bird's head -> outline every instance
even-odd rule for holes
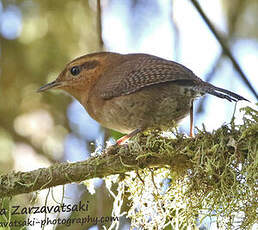
[[[75,59],[66,65],[65,69],[60,73],[56,80],[45,85],[39,88],[36,92],[42,92],[51,89],[62,89],[69,93],[73,96],[80,101],[84,100],[86,99],[81,97],[87,97],[90,90],[96,83],[100,77],[110,66],[115,64],[119,60],[121,59],[122,55],[116,53],[106,52],[100,52],[98,53],[88,54]]]

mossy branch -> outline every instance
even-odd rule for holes
[[[150,167],[169,167],[175,173],[182,174],[190,169],[198,168],[203,164],[212,164],[208,167],[215,167],[217,156],[227,159],[234,155],[238,161],[244,163],[251,153],[257,153],[258,145],[258,113],[250,108],[245,112],[253,117],[248,118],[244,118],[244,124],[240,126],[235,126],[234,124],[226,125],[211,133],[204,130],[199,130],[195,138],[188,138],[181,134],[175,134],[176,138],[170,138],[162,137],[159,132],[155,131],[140,134],[129,143],[121,146],[112,146],[104,151],[101,155],[92,157],[85,161],[73,163],[63,163],[55,164],[47,168],[42,168],[28,172],[13,172],[0,176],[0,198],[31,192],[55,186],[74,182],[78,182],[97,177],[102,178],[114,174],[123,174],[130,171]],[[219,180],[221,171],[219,166],[212,174],[213,180]]]
[[[96,177],[100,177],[100,178],[114,174],[119,174],[138,169],[156,165],[163,166],[171,164],[172,165],[179,161],[187,163],[188,158],[181,155],[177,155],[178,161],[174,157],[170,159],[165,155],[152,155],[151,153],[147,154],[147,149],[138,154],[133,151],[132,144],[127,145],[117,146],[112,146],[109,148],[102,154],[98,156],[92,157],[84,161],[73,163],[63,163],[55,164],[47,168],[42,168],[28,172],[15,172],[9,173],[0,177],[0,198],[31,192],[59,185],[62,185],[74,182],[79,182]],[[178,145],[177,141],[175,139],[175,145]],[[189,140],[185,140],[185,142],[189,142]]]

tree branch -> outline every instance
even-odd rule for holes
[[[99,44],[101,50],[105,49],[104,48],[104,43],[102,35],[102,14],[101,1],[99,0],[97,0],[97,28]]]
[[[31,192],[59,185],[62,185],[74,182],[79,182],[96,177],[100,177],[100,178],[114,174],[121,174],[130,171],[151,166],[158,166],[173,165],[177,160],[173,159],[168,159],[166,155],[146,156],[144,160],[138,159],[139,155],[130,150],[128,145],[123,145],[121,146],[112,146],[106,150],[104,154],[94,157],[92,157],[85,161],[72,163],[63,163],[55,164],[47,168],[42,168],[28,172],[19,172],[6,174],[0,177],[0,198]],[[178,160],[184,161],[188,158],[178,155]],[[146,154],[144,150],[142,154]]]
[[[232,53],[221,34],[217,31],[215,27],[206,15],[202,9],[200,5],[197,0],[191,0],[192,3],[203,19],[221,46],[223,50],[223,52],[231,61],[236,70],[247,86],[251,92],[252,92],[256,99],[258,99],[258,96],[255,90],[247,78],[239,64],[235,58]]]
[[[258,112],[248,107],[245,110],[249,118],[244,117],[244,124],[239,126],[232,124],[223,126],[212,133],[203,130],[199,130],[195,138],[188,138],[181,134],[175,133],[176,138],[168,138],[164,137],[157,131],[147,131],[136,136],[132,141],[125,145],[117,146],[112,146],[107,149],[100,155],[92,157],[85,161],[73,163],[63,163],[55,164],[47,168],[42,168],[28,172],[13,172],[0,176],[0,198],[31,192],[55,186],[74,182],[78,182],[97,177],[101,178],[115,174],[123,174],[130,171],[151,167],[170,167],[171,171],[180,175],[190,171],[194,174],[194,170],[204,163],[199,161],[199,159],[205,159],[208,161],[218,161],[217,156],[223,156],[223,161],[235,154],[237,161],[247,164],[246,160],[257,148],[258,143],[257,138]],[[253,162],[249,159],[248,164]]]

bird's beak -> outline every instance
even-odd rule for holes
[[[42,92],[48,90],[52,88],[57,88],[63,85],[63,83],[55,80],[55,81],[49,83],[41,87],[36,91],[38,92]]]

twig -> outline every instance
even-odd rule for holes
[[[101,0],[97,0],[97,28],[99,41],[99,45],[102,50],[103,50],[104,46],[104,44],[102,36],[102,13],[101,4]]]
[[[216,29],[214,25],[211,22],[202,9],[200,5],[197,1],[198,0],[191,0],[192,3],[203,19],[207,25],[214,35],[221,46],[225,55],[227,55],[233,64],[236,70],[244,81],[248,88],[249,88],[256,98],[257,100],[258,98],[258,96],[256,92],[242,70],[239,64],[233,56],[232,52],[231,51],[228,47],[226,43],[223,38]]]

